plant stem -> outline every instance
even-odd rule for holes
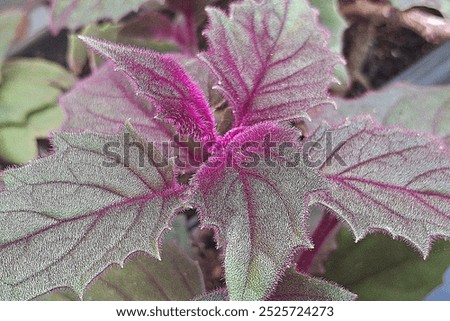
[[[314,248],[310,250],[304,250],[300,255],[297,261],[296,268],[296,272],[308,273],[316,256],[319,252],[322,246],[331,232],[332,232],[339,222],[337,218],[328,211],[326,209],[319,223],[315,229],[312,236],[312,240],[314,244]]]

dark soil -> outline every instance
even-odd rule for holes
[[[377,26],[372,26],[366,21],[361,20],[356,22],[346,30],[345,37],[344,56],[348,59],[360,55],[361,63],[358,67],[357,72],[361,73],[365,82],[357,79],[353,79],[349,90],[345,96],[352,97],[358,96],[370,89],[377,89],[381,87],[389,81],[437,47],[437,46],[427,42],[421,37],[412,31],[404,28],[395,28],[385,24]],[[365,38],[361,42],[360,38]],[[361,43],[365,44],[361,47]]]
[[[403,28],[394,30],[388,26],[384,25],[377,28],[376,35],[375,44],[368,54],[367,60],[364,66],[363,73],[367,75],[374,89],[382,86],[387,82],[435,48],[435,45],[428,43],[412,31]]]

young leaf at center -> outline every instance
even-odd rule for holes
[[[285,268],[295,248],[312,246],[305,228],[307,212],[306,200],[309,193],[327,188],[324,180],[313,170],[301,162],[291,166],[286,166],[286,161],[292,161],[290,153],[295,149],[295,139],[298,134],[295,130],[278,126],[271,123],[263,123],[247,129],[233,136],[224,151],[213,157],[201,167],[194,177],[193,185],[196,190],[191,202],[199,210],[202,224],[218,228],[218,245],[225,247],[225,274],[230,300],[262,300],[268,296]],[[271,138],[269,144],[275,144],[279,149],[264,147],[264,137]],[[290,148],[285,147],[283,152],[280,144],[290,143]]]
[[[80,37],[85,43],[104,56],[114,61],[115,65],[135,81],[138,87],[138,92],[148,97],[157,108],[158,116],[174,124],[179,133],[203,141],[214,141],[216,137],[214,125],[214,120],[207,101],[199,85],[195,83],[181,65],[172,57],[147,50],[126,46],[119,45],[109,42],[81,36]]]

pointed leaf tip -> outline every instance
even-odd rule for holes
[[[290,152],[295,153],[295,136],[291,128],[282,127],[272,123],[263,123],[245,129],[233,136],[222,154],[212,157],[208,163],[202,166],[192,179],[195,190],[191,203],[199,210],[202,226],[213,226],[218,228],[218,243],[225,248],[225,277],[231,300],[261,300],[267,297],[296,249],[312,247],[306,226],[307,216],[307,201],[309,194],[327,188],[326,183],[317,172],[301,163],[294,166],[287,166],[284,161],[290,160]],[[282,143],[291,142],[291,149],[285,148],[283,155],[275,151],[264,154],[263,142],[269,133],[271,143]],[[242,157],[243,146],[249,142],[253,145],[251,151],[258,159],[248,160]],[[227,155],[234,159],[230,162]],[[247,167],[246,161],[250,162]]]
[[[138,91],[148,97],[156,106],[159,116],[174,125],[180,134],[204,141],[213,141],[217,140],[213,116],[206,98],[198,84],[193,81],[181,65],[172,57],[151,51],[133,47],[120,45],[110,42],[82,36],[79,38],[97,52],[110,59],[137,84]]]

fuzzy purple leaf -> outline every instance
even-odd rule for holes
[[[235,120],[235,127],[255,124],[265,120],[277,121],[294,120],[303,117],[308,117],[306,113],[310,108],[333,103],[326,92],[332,80],[333,68],[340,59],[327,48],[324,34],[318,24],[317,12],[310,7],[305,0],[269,0],[261,1],[247,0],[230,6],[230,15],[226,16],[221,10],[211,8],[207,9],[209,16],[210,24],[205,34],[209,41],[209,50],[200,56],[210,67],[217,79],[217,88],[223,92],[233,108]]]
[[[171,124],[155,118],[157,109],[144,97],[140,97],[135,94],[133,86],[124,74],[113,71],[113,62],[108,62],[89,77],[79,82],[66,94],[61,97],[60,102],[66,114],[66,120],[61,130],[72,132],[90,131],[107,134],[116,134],[121,131],[124,123],[129,120],[139,135],[144,139],[153,143],[156,147],[161,149],[163,145],[176,148],[162,151],[167,152],[167,156],[177,156],[187,164],[196,159],[195,153],[184,141],[174,140],[176,134],[175,130]]]
[[[226,135],[222,142],[226,147],[220,151],[198,170],[193,180],[194,194],[190,202],[199,210],[202,226],[211,226],[218,229],[216,236],[219,246],[225,247],[225,277],[231,300],[260,300],[266,298],[273,290],[276,283],[296,249],[300,247],[307,248],[312,247],[305,225],[307,218],[307,199],[310,192],[326,189],[326,184],[320,175],[300,162],[295,166],[288,166],[287,161],[292,161],[292,154],[298,147],[294,142],[300,132],[271,123],[263,123],[249,128],[240,128],[233,130]],[[290,148],[281,148],[282,143],[291,144]],[[270,143],[264,144],[266,138],[270,137]],[[251,152],[253,157],[248,157]]]
[[[215,81],[214,77],[207,66],[196,57],[194,58],[190,56],[186,55],[180,55],[178,54],[173,56],[185,69],[191,78],[199,85],[213,110],[223,105],[224,103],[224,99],[220,92],[214,89],[214,85]]]
[[[64,131],[79,132],[87,130],[107,134],[116,134],[121,131],[125,122],[129,119],[140,136],[148,141],[155,142],[171,141],[174,135],[174,131],[169,124],[155,118],[156,110],[148,100],[135,94],[133,86],[126,76],[113,70],[113,65],[110,61],[89,77],[81,81],[60,99],[60,103],[67,115],[63,128]]]
[[[0,299],[5,300],[27,300],[54,288],[66,286],[71,287],[81,296],[86,285],[97,275],[112,263],[122,264],[125,258],[135,251],[144,251],[159,258],[159,242],[171,219],[182,205],[181,196],[185,189],[177,185],[171,166],[159,167],[150,159],[141,163],[141,149],[131,148],[127,158],[105,152],[105,146],[120,146],[129,134],[133,143],[140,144],[145,152],[149,147],[129,128],[121,135],[109,136],[90,133],[76,134],[59,133],[52,139],[57,152],[48,157],[37,160],[22,168],[6,171],[2,175],[6,190],[0,194],[0,221],[2,228],[0,232]]]
[[[330,191],[313,195],[313,200],[327,206],[348,222],[357,240],[361,239],[368,233],[380,230],[408,241],[425,256],[429,253],[432,240],[438,237],[450,237],[450,151],[436,140],[425,135],[405,131],[398,128],[384,128],[377,125],[369,118],[361,119],[330,129],[321,126],[311,138],[307,144],[314,144],[310,151],[310,159],[321,160],[320,170],[330,183]]]
[[[214,125],[214,120],[207,101],[199,86],[189,76],[182,66],[171,57],[159,54],[153,51],[115,44],[110,42],[79,36],[85,43],[97,52],[114,61],[118,69],[122,70],[135,81],[138,87],[137,93],[147,95],[157,108],[158,116],[174,124],[180,134],[204,141],[216,141],[216,136]]]

